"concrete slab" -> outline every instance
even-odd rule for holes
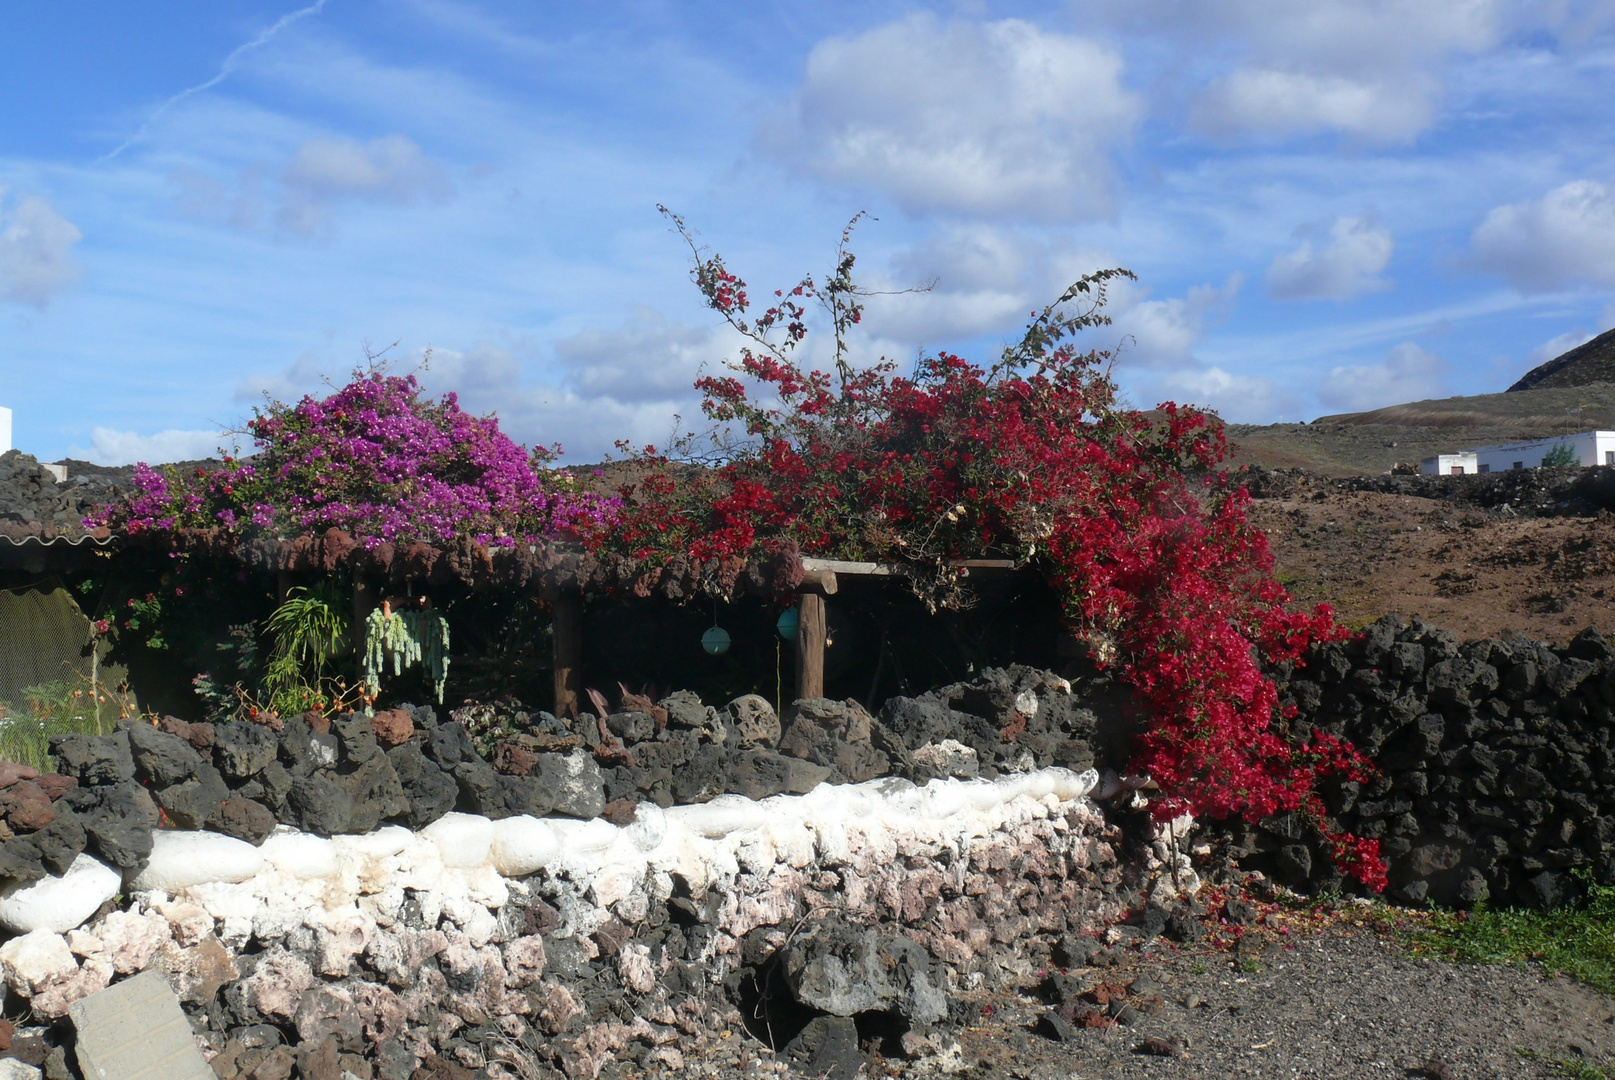
[[[164,973],[150,969],[86,997],[71,1006],[68,1013],[77,1030],[77,1059],[86,1080],[217,1080],[196,1044],[193,1032]]]

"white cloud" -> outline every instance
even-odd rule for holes
[[[1500,206],[1491,210],[1470,237],[1472,258],[1477,267],[1499,273],[1522,291],[1542,291],[1585,283],[1615,286],[1615,189],[1595,181],[1579,180],[1561,185],[1538,201]]]
[[[276,219],[282,227],[295,232],[313,232],[327,225],[334,203],[350,200],[399,205],[446,199],[451,189],[441,167],[426,157],[415,142],[396,133],[361,143],[351,139],[314,138],[304,142],[293,155],[281,175],[285,195]]]
[[[1121,55],[1089,39],[1044,30],[1018,19],[981,24],[917,14],[852,37],[821,41],[808,56],[804,81],[783,110],[762,126],[759,139],[779,156],[828,181],[864,185],[886,191],[907,209],[1074,220],[1103,217],[1111,207],[1109,150],[1129,137],[1143,116],[1141,103],[1122,83]]]
[[[1448,392],[1444,377],[1449,367],[1443,358],[1412,343],[1403,343],[1392,348],[1383,362],[1377,364],[1338,366],[1329,371],[1319,388],[1318,397],[1325,405],[1347,411],[1362,411],[1442,396]]]
[[[923,242],[895,256],[890,273],[871,279],[871,288],[889,293],[868,300],[864,327],[868,332],[913,347],[1016,331],[1028,320],[1029,314],[1057,298],[1066,287],[1086,273],[1116,264],[1105,252],[1080,246],[1064,238],[1034,237],[980,223],[944,227],[931,232]],[[928,285],[927,291],[907,291]]]
[[[388,202],[406,203],[446,193],[446,182],[439,167],[425,158],[416,142],[397,134],[376,138],[365,144],[349,139],[310,138],[295,153],[285,168],[284,180],[290,186],[329,198],[362,198]]]
[[[1273,136],[1336,131],[1375,141],[1406,142],[1428,126],[1435,114],[1435,81],[1415,75],[1370,80],[1264,68],[1239,70],[1210,86],[1192,115],[1198,127],[1218,137],[1242,134]]]
[[[561,372],[560,377],[529,381],[522,358],[505,345],[482,341],[465,350],[434,349],[430,370],[422,375],[424,384],[435,394],[454,389],[467,411],[497,414],[503,432],[527,445],[562,445],[569,462],[598,461],[614,451],[615,440],[624,439],[635,445],[663,444],[673,431],[675,413],[699,422],[699,400],[687,381],[681,394],[671,390],[674,379],[667,378],[668,396],[648,394],[636,399],[622,385],[632,379],[629,372],[607,379],[613,392],[585,391],[574,382],[574,371]],[[682,339],[689,329],[669,323],[671,339]],[[668,355],[665,349],[652,347],[651,355]]]
[[[1556,16],[1502,0],[1195,0],[1138,0],[1119,15],[1100,13],[1154,36],[1173,36],[1182,44],[1185,72],[1194,80],[1207,69],[1214,74],[1201,86],[1190,115],[1198,128],[1215,136],[1280,136],[1333,131],[1370,144],[1409,142],[1434,121],[1441,100],[1446,66],[1455,57],[1480,54],[1498,44],[1512,28],[1557,24]]]
[[[555,354],[568,371],[568,384],[585,397],[607,397],[622,403],[691,400],[693,383],[703,366],[716,369],[726,356],[716,327],[691,327],[673,323],[657,312],[642,307],[628,320],[614,330],[587,329],[556,342]]]
[[[1386,266],[1394,249],[1394,242],[1388,230],[1364,218],[1340,216],[1328,224],[1326,240],[1315,245],[1313,237],[1319,230],[1311,228],[1300,230],[1301,243],[1295,248],[1276,257],[1267,271],[1268,290],[1277,298],[1291,300],[1331,299],[1340,300],[1351,299],[1388,287],[1388,282],[1377,276]]]
[[[7,214],[4,204],[5,189],[0,186],[0,301],[43,308],[78,279],[80,268],[72,253],[72,248],[82,237],[80,230],[56,212],[45,199],[34,196],[22,197]]]
[[[396,206],[445,201],[454,193],[443,166],[426,156],[413,140],[396,134],[361,142],[352,139],[317,137],[304,140],[279,169],[259,159],[239,168],[233,177],[212,175],[189,168],[177,168],[167,175],[179,212],[187,217],[252,232],[269,223],[284,231],[304,235],[329,232],[339,205],[357,203]]]
[[[1270,378],[1233,373],[1217,366],[1202,369],[1173,372],[1149,384],[1156,398],[1194,405],[1211,410],[1230,423],[1263,423],[1272,421],[1275,416],[1295,413],[1298,408],[1297,400]]]
[[[1243,275],[1236,272],[1230,275],[1221,286],[1203,285],[1192,287],[1184,297],[1133,301],[1133,289],[1118,289],[1113,307],[1114,331],[1119,341],[1119,363],[1130,368],[1142,367],[1160,369],[1185,367],[1194,364],[1192,350],[1206,329],[1227,317],[1243,285]]]
[[[125,465],[140,462],[154,464],[216,457],[221,444],[231,447],[235,442],[234,437],[218,430],[185,430],[171,429],[149,435],[97,426],[91,433],[90,447],[71,446],[66,456],[105,465]]]

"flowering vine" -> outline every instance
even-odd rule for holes
[[[718,559],[794,541],[804,554],[906,563],[928,582],[931,601],[946,604],[957,582],[949,563],[969,557],[1008,557],[1041,571],[1060,595],[1068,622],[1100,665],[1116,670],[1132,687],[1147,719],[1135,744],[1133,767],[1150,775],[1162,790],[1154,812],[1258,820],[1280,811],[1301,811],[1316,823],[1338,865],[1373,887],[1385,883],[1377,842],[1343,834],[1329,819],[1317,792],[1324,778],[1365,779],[1372,767],[1351,745],[1324,733],[1293,737],[1265,663],[1300,660],[1310,643],[1343,637],[1327,606],[1296,612],[1275,577],[1265,536],[1245,516],[1249,495],[1224,471],[1224,434],[1199,410],[1167,403],[1150,413],[1119,408],[1105,353],[1077,351],[1067,340],[1083,329],[1109,323],[1102,310],[1110,283],[1131,273],[1109,269],[1085,276],[1034,317],[1023,338],[987,368],[946,352],[921,359],[907,376],[888,361],[861,368],[850,362],[846,334],[861,321],[865,296],[855,285],[847,227],[832,274],[822,282],[809,277],[757,305],[744,281],[695,244],[681,219],[668,214],[693,251],[692,277],[708,306],[746,339],[731,373],[699,379],[712,442],[637,451],[644,478],[624,488],[622,517],[600,543],[639,560]],[[833,335],[832,371],[814,370],[798,359],[813,302],[823,306]],[[689,468],[691,458],[716,467]]]
[[[615,515],[616,499],[584,490],[567,472],[549,467],[559,451],[549,448],[524,449],[501,432],[496,418],[465,413],[452,392],[435,400],[423,394],[416,377],[362,371],[326,398],[305,397],[293,407],[275,401],[257,410],[247,426],[258,452],[248,460],[225,456],[219,468],[196,468],[189,473],[136,466],[131,496],[124,503],[108,505],[86,521],[87,526],[113,525],[129,533],[204,528],[277,536],[315,535],[333,527],[348,532],[370,548],[383,543],[417,540],[438,544],[466,535],[484,546],[510,546],[521,540],[560,536],[589,537]]]

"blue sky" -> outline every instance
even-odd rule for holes
[[[935,289],[873,302],[857,354],[867,359],[945,348],[986,357],[1070,280],[1097,266],[1126,265],[1140,280],[1114,296],[1115,326],[1091,343],[1121,346],[1115,373],[1132,402],[1195,401],[1238,421],[1294,420],[1435,396],[1499,391],[1534,364],[1615,324],[1615,3],[1610,0],[1148,0],[1035,4],[530,4],[428,0],[177,1],[161,5],[18,3],[0,16],[9,50],[0,85],[0,403],[15,410],[15,445],[44,459],[165,460],[209,453],[267,392],[286,398],[317,390],[386,346],[406,370],[431,350],[424,378],[529,442],[563,442],[572,460],[597,460],[618,437],[657,442],[696,410],[688,384],[734,350],[687,282],[686,251],[654,208],[670,204],[758,290],[828,267],[842,224],[867,209],[854,243],[867,284],[893,289],[934,278]]]

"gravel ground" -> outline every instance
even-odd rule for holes
[[[1527,1080],[1574,1076],[1552,1062],[1585,1063],[1615,1070],[1615,1001],[1571,980],[1519,967],[1463,965],[1417,956],[1358,912],[1285,914],[1251,930],[1238,948],[1153,944],[1120,953],[1118,966],[1069,972],[1080,985],[1133,983],[1132,999],[1144,1007],[1129,1023],[1077,1031],[1065,1042],[1044,1034],[1039,1021],[1051,1006],[1036,986],[966,995],[971,1020],[964,1026],[940,1026],[929,1034],[942,1052],[910,1059],[874,1057],[860,1076],[992,1078],[1015,1080],[1224,1080],[1228,1078],[1335,1080],[1428,1077],[1438,1080]],[[708,1053],[687,1057],[685,1074],[734,1079],[786,1074],[785,1062],[736,1031]],[[1172,1057],[1143,1052],[1151,1039]]]
[[[1558,1076],[1552,1058],[1615,1063],[1615,1002],[1576,983],[1517,968],[1470,966],[1408,956],[1402,949],[1364,927],[1333,927],[1294,936],[1293,943],[1273,944],[1253,959],[1235,961],[1226,953],[1193,948],[1139,959],[1104,977],[1112,983],[1142,976],[1154,982],[1163,1004],[1133,1025],[1078,1032],[1075,1041],[1057,1043],[1029,1030],[1045,1006],[1030,997],[1016,1000],[962,1033],[963,1056],[974,1075],[1073,1080],[1149,1077],[1158,1080],[1237,1077],[1365,1079],[1417,1076],[1433,1058],[1448,1067],[1444,1080]],[[1137,1052],[1151,1037],[1183,1046],[1181,1057],[1158,1057]],[[1522,1049],[1541,1056],[1536,1062],[1521,1056]]]

